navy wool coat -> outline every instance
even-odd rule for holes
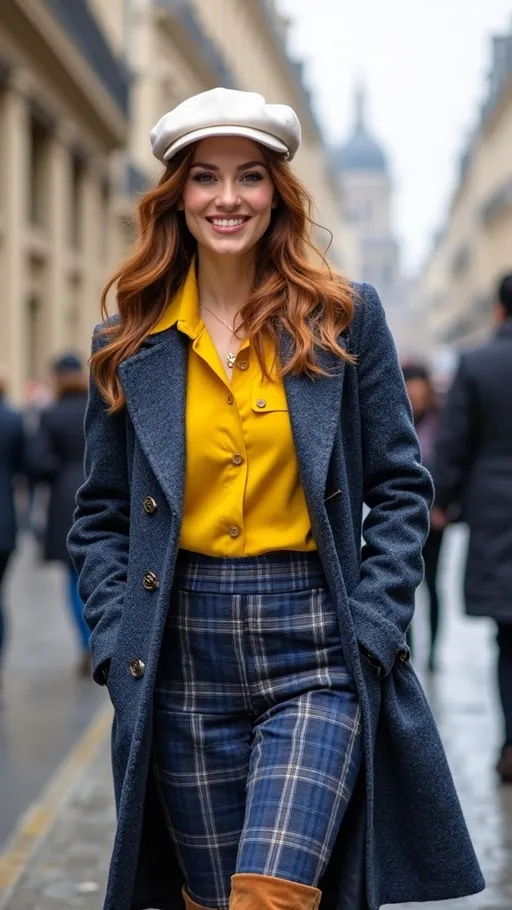
[[[454,898],[479,891],[484,886],[434,720],[411,664],[398,659],[413,612],[415,591],[422,578],[422,547],[427,533],[432,487],[428,473],[422,466],[400,368],[379,298],[372,287],[355,286],[359,297],[355,318],[344,342],[359,356],[356,367],[322,352],[317,357],[329,377],[286,376],[285,387],[299,467],[315,539],[338,613],[341,638],[361,702],[364,728],[364,765],[321,888],[323,910],[378,910],[381,904]],[[149,337],[139,351],[122,363],[119,370],[127,407],[111,417],[92,382],[86,421],[85,483],[78,492],[75,520],[68,547],[80,576],[80,591],[91,628],[94,677],[101,682],[109,661],[108,688],[113,705],[112,758],[118,821],[104,910],[182,910],[182,879],[157,798],[151,771],[153,688],[172,585],[183,507],[185,454],[185,411],[188,341],[175,327]],[[378,673],[362,654],[368,651],[382,666]],[[280,355],[287,358],[290,338],[283,334]],[[363,502],[369,507],[360,549]],[[158,507],[148,513],[142,505],[148,495]],[[158,586],[148,583],[147,571],[155,574]]]

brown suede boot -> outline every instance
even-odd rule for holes
[[[210,908],[205,908],[201,905],[194,901],[188,894],[186,890],[185,886],[183,886],[182,891],[182,895],[185,905],[186,910],[210,910]]]
[[[230,910],[317,910],[321,897],[321,891],[314,887],[271,876],[249,873],[239,873],[232,876],[231,881],[232,888],[229,905]]]

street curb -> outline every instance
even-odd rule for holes
[[[83,734],[61,763],[41,794],[40,799],[33,803],[24,814],[5,850],[0,855],[0,910],[6,907],[27,867],[53,828],[61,810],[73,792],[76,781],[81,777],[92,763],[110,731],[112,720],[112,708],[108,705],[99,710]]]

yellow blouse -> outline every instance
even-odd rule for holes
[[[199,302],[195,270],[193,265],[181,290],[177,293],[153,332],[160,332],[174,325],[191,339],[187,384],[185,498],[180,548],[215,557],[233,557],[252,556],[276,550],[310,551],[316,549],[299,474],[284,386],[277,372],[271,346],[265,354],[271,381],[263,379],[257,356],[246,340],[240,348],[230,383],[205,325],[199,315]]]

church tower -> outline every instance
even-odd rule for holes
[[[391,221],[391,180],[386,156],[380,145],[371,135],[366,116],[366,97],[362,86],[355,91],[354,120],[351,136],[335,153],[334,162],[340,185],[344,218],[354,226],[359,252],[360,274],[354,276],[357,280],[373,284],[378,290],[391,322],[396,323],[404,296],[403,283],[399,262],[399,248],[393,233]]]

